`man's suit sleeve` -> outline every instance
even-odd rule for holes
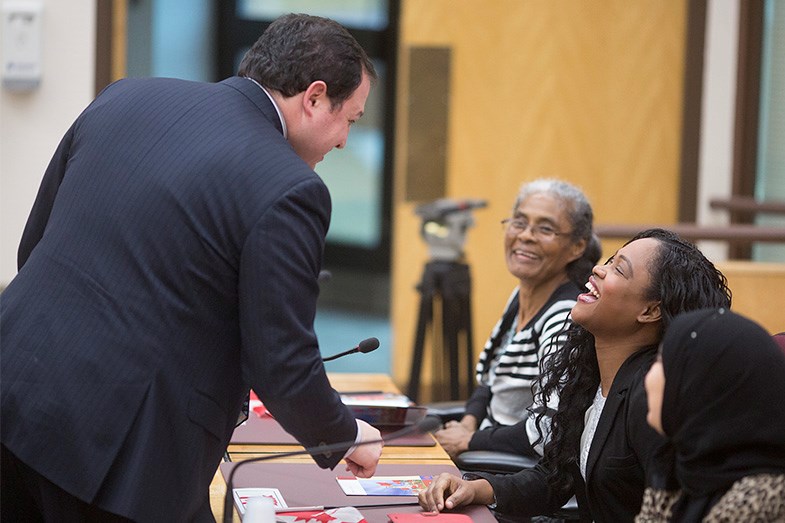
[[[74,133],[75,123],[67,132],[61,141],[46,170],[30,214],[21,238],[17,256],[17,265],[19,270],[25,264],[31,253],[42,237],[50,216],[58,190],[64,177]]]
[[[241,258],[239,294],[242,347],[243,378],[254,390],[279,423],[306,447],[355,440],[357,427],[353,416],[330,385],[325,372],[313,327],[319,290],[317,280],[321,265],[324,241],[329,223],[330,201],[327,189],[318,177],[314,176],[289,190],[260,218],[246,241]],[[321,467],[334,467],[345,453],[334,453],[329,456],[313,455]]]

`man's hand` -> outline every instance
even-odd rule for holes
[[[346,463],[346,470],[351,472],[354,476],[366,478],[373,476],[376,470],[383,446],[383,442],[361,445],[356,446],[351,453],[347,454],[344,458]],[[378,430],[362,420],[357,420],[358,429],[360,437],[357,443],[366,441],[381,440],[381,434]]]
[[[437,431],[434,435],[438,442],[449,455],[454,458],[461,453],[469,449],[469,443],[475,431],[470,429],[463,422],[451,421],[446,424],[444,429]]]
[[[489,482],[482,480],[467,481],[448,473],[443,473],[436,477],[426,489],[418,494],[418,502],[425,512],[437,512],[471,504],[490,504],[494,502],[493,490]]]

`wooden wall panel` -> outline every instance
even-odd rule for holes
[[[771,263],[740,261],[725,261],[717,263],[717,267],[728,277],[728,284],[733,293],[731,310],[748,317],[761,324],[769,333],[774,334],[785,331],[785,316],[783,312],[785,305],[785,263]]]
[[[501,312],[504,302],[516,281],[507,273],[503,259],[500,220],[508,214],[520,183],[542,176],[559,177],[582,186],[593,204],[598,222],[665,223],[676,221],[678,206],[678,177],[686,6],[685,0],[551,0],[546,2],[539,0],[402,0],[400,47],[399,107],[407,107],[408,51],[413,46],[446,46],[452,50],[447,155],[447,197],[488,199],[489,207],[475,212],[476,226],[468,233],[467,254],[474,280],[474,304],[475,355]],[[419,295],[414,291],[428,254],[418,235],[419,223],[413,212],[414,204],[403,201],[408,137],[403,130],[397,136],[392,283],[392,313],[394,348],[393,375],[399,386],[407,381]],[[398,130],[406,129],[406,111],[399,111]],[[619,244],[606,244],[605,251],[610,254]]]

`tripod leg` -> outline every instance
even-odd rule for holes
[[[424,355],[424,346],[427,327],[432,323],[433,311],[433,297],[434,287],[432,281],[432,275],[427,265],[422,281],[418,288],[421,295],[419,309],[412,363],[408,385],[407,396],[417,404],[418,401],[422,363]]]
[[[473,337],[471,307],[471,279],[468,266],[466,268],[466,282],[465,291],[462,296],[461,305],[461,316],[463,320],[462,324],[464,327],[466,358],[467,382],[467,396],[471,394],[474,388],[475,380],[475,365],[473,353]]]
[[[452,360],[452,380],[454,384],[452,394],[457,398],[461,397],[461,378],[466,378],[466,396],[473,390],[474,374],[473,341],[471,323],[471,281],[468,264],[455,264],[450,271],[449,277],[445,283],[443,292],[451,303],[450,312],[448,317],[451,325],[451,349],[454,353]],[[462,355],[461,351],[460,341],[464,342]]]
[[[443,295],[443,332],[444,344],[448,354],[450,382],[450,399],[455,400],[460,399],[460,383],[459,372],[460,368],[458,338],[460,315],[460,304],[457,297],[452,293],[447,293],[447,295]]]

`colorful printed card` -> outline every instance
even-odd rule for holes
[[[432,476],[391,476],[389,477],[377,476],[369,478],[343,477],[336,478],[340,486],[346,495],[385,496],[417,496],[419,492],[425,490],[432,480]]]

